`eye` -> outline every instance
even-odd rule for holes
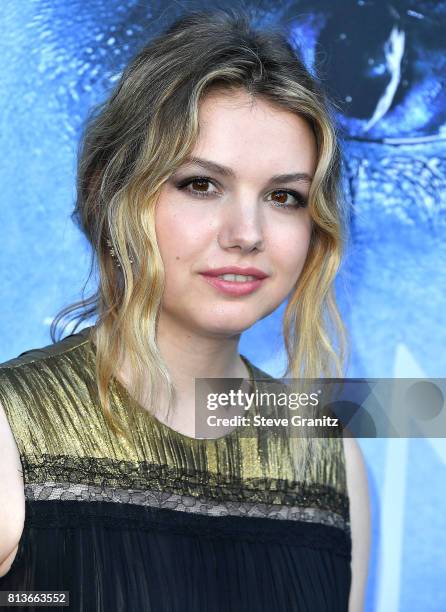
[[[444,8],[438,9],[439,3],[420,0],[412,10],[396,8],[396,3],[388,2],[377,3],[358,0],[347,9],[339,3],[319,2],[309,13],[303,13],[296,19],[291,12],[282,14],[282,19],[290,25],[290,37],[304,52],[307,65],[317,73],[321,66],[325,75],[324,84],[331,99],[336,101],[337,119],[346,141],[367,141],[400,145],[404,143],[413,144],[419,139],[420,144],[444,140],[446,88],[442,87],[444,69],[439,58],[443,56]]]
[[[207,177],[192,177],[182,181],[176,185],[179,190],[183,190],[190,193],[194,196],[201,197],[210,197],[211,195],[218,194],[218,191],[212,191],[208,188],[212,185],[215,187],[214,183]]]
[[[267,201],[272,201],[276,207],[283,208],[290,208],[307,207],[307,199],[301,194],[293,190],[276,190],[271,192],[268,197],[272,196],[275,199]]]

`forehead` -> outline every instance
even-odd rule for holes
[[[209,93],[202,99],[199,109],[199,134],[192,156],[209,158],[224,164],[241,164],[245,166],[260,165],[262,169],[269,164],[279,165],[284,172],[290,170],[283,167],[294,163],[293,171],[313,172],[316,159],[316,144],[312,129],[304,119],[298,115],[258,96],[254,97],[244,90],[217,90]]]

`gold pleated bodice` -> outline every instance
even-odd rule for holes
[[[87,329],[46,347],[29,351],[0,365],[0,399],[19,449],[27,499],[76,499],[126,502],[212,514],[235,514],[303,520],[333,525],[349,533],[349,509],[342,438],[332,438],[313,442],[310,457],[299,474],[296,469],[305,441],[297,438],[284,441],[281,437],[241,436],[239,430],[217,439],[194,439],[173,430],[136,404],[121,383],[113,378],[110,388],[111,407],[131,430],[130,442],[114,434],[109,428],[97,399],[95,376],[95,350]],[[269,376],[250,364],[255,378]],[[131,411],[137,419],[129,421]]]

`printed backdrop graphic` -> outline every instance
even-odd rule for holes
[[[339,302],[351,336],[352,358],[348,374],[353,377],[440,378],[446,375],[446,265],[446,55],[445,51],[446,1],[343,1],[315,0],[288,2],[271,0],[243,1],[242,6],[253,14],[258,25],[278,24],[292,43],[300,46],[308,67],[321,76],[336,106],[345,161],[345,194],[351,206],[349,249],[337,286]],[[126,63],[140,47],[186,9],[214,7],[213,3],[134,0],[3,0],[0,11],[2,21],[0,94],[1,104],[1,218],[2,322],[0,330],[0,358],[1,362],[25,350],[50,343],[49,326],[57,310],[78,298],[87,274],[89,260],[87,244],[69,218],[74,201],[76,147],[88,109],[107,95]],[[444,438],[396,439],[360,439],[367,463],[372,501],[373,541],[366,611],[440,612],[446,610],[446,522],[445,518],[446,446]],[[274,375],[282,374],[284,355],[280,335],[281,309],[246,332],[240,350],[262,368]],[[240,3],[220,2],[219,7],[238,7]]]

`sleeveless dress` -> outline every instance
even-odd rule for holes
[[[84,612],[347,612],[351,577],[351,535],[342,438],[331,438],[315,446],[304,471],[297,475],[293,458],[303,440],[293,439],[284,444],[270,436],[243,437],[239,427],[219,439],[198,439],[176,432],[138,405],[115,377],[110,384],[111,406],[127,423],[131,413],[131,443],[110,432],[95,395],[95,346],[87,328],[50,346],[25,352],[0,366],[0,398],[19,450],[25,488],[25,522],[14,563],[0,582],[0,591],[69,591],[69,611]],[[243,358],[255,380],[272,378]],[[43,610],[47,607],[27,605],[23,610]]]

